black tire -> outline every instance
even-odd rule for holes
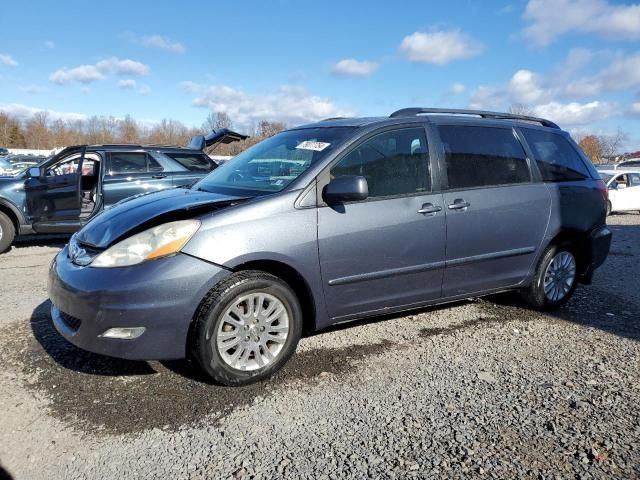
[[[0,211],[0,253],[5,252],[11,245],[14,239],[16,234],[15,227],[11,219],[4,213]]]
[[[551,245],[546,249],[539,262],[536,269],[532,284],[520,292],[524,302],[535,309],[543,311],[549,311],[557,309],[564,305],[570,299],[574,292],[577,285],[577,262],[574,251],[569,243],[559,245]],[[557,300],[550,299],[545,293],[544,283],[547,270],[552,260],[562,252],[568,252],[576,263],[573,282],[568,291],[563,297]]]
[[[265,272],[253,270],[234,273],[214,287],[203,301],[196,315],[191,338],[191,356],[206,374],[219,383],[230,386],[246,385],[266,379],[282,367],[294,353],[302,333],[303,319],[302,309],[296,295],[288,284],[277,277]],[[237,298],[254,293],[265,293],[274,297],[282,303],[288,317],[288,334],[282,348],[272,361],[264,366],[254,370],[241,370],[233,367],[224,360],[218,348],[216,337],[225,313]],[[254,359],[256,354],[252,353]]]
[[[606,210],[606,215],[607,217],[611,215],[612,213],[612,205],[610,201],[607,201]]]

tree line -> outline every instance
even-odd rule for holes
[[[171,119],[163,119],[159,122],[149,125],[137,121],[128,115],[123,118],[116,118],[112,116],[93,116],[86,119],[68,120],[53,118],[45,111],[35,113],[29,118],[24,120],[5,112],[0,112],[0,147],[50,150],[71,145],[88,144],[130,143],[135,144],[155,144],[185,146],[192,136],[205,134],[213,129],[222,128],[233,128],[233,121],[226,112],[209,113],[201,127],[188,127],[179,121]],[[251,135],[248,140],[213,147],[209,153],[220,155],[235,155],[250,146],[286,128],[285,123],[264,120],[256,123],[249,131],[239,130],[239,133]]]

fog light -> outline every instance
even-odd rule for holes
[[[100,335],[101,337],[121,339],[133,339],[137,338],[143,334],[146,329],[145,327],[134,327],[130,328],[110,328]]]

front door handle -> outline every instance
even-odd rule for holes
[[[449,210],[461,210],[465,209],[470,206],[470,203],[466,201],[463,199],[455,199],[453,203],[448,205]]]
[[[441,206],[434,205],[430,203],[427,203],[422,205],[422,206],[418,211],[418,213],[423,214],[434,214],[442,210]]]
[[[152,178],[157,179],[162,179],[167,177],[167,175],[163,173],[160,173],[152,175]]]

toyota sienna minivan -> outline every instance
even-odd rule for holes
[[[49,276],[52,319],[58,331],[70,342],[89,351],[116,357],[147,360],[192,358],[218,383],[237,386],[264,379],[282,367],[292,355],[303,332],[317,331],[335,323],[511,290],[520,292],[525,302],[537,309],[549,310],[563,306],[579,283],[590,284],[594,270],[605,261],[612,237],[606,223],[607,190],[598,173],[571,137],[550,120],[484,111],[407,108],[383,118],[335,118],[281,132],[235,157],[189,188],[176,188],[129,199],[98,215],[74,235],[52,263]]]

